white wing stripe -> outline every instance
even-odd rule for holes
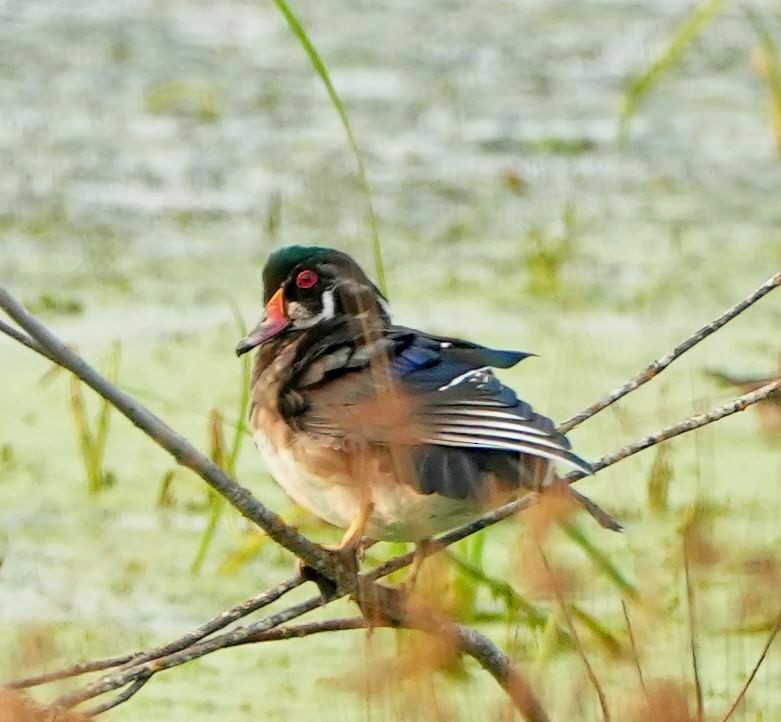
[[[549,437],[543,437],[525,433],[523,429],[515,429],[508,431],[483,427],[465,426],[454,424],[442,424],[435,427],[437,432],[455,433],[465,437],[480,440],[497,438],[511,440],[526,441],[538,445],[560,450],[564,452],[568,451],[567,447],[563,446]]]
[[[472,439],[454,434],[433,434],[423,441],[428,443],[466,448],[484,448],[506,449],[566,463],[576,469],[591,474],[590,470],[573,459],[571,453],[561,451],[557,453],[553,450],[529,444],[496,440],[488,442],[479,442]]]
[[[438,407],[428,408],[424,410],[426,415],[447,416],[447,423],[461,422],[478,423],[468,418],[471,417],[489,419],[486,423],[497,426],[501,424],[503,428],[506,422],[514,422],[507,427],[516,428],[522,425],[525,432],[547,437],[551,435],[547,432],[521,423],[527,420],[519,415],[501,411],[491,411],[479,409],[467,409]],[[467,417],[463,419],[458,417]]]
[[[476,381],[479,381],[481,376],[486,372],[490,372],[489,367],[486,366],[475,369],[471,369],[468,371],[457,376],[447,383],[439,387],[437,391],[444,391],[460,383],[464,382],[468,383],[471,379],[471,377],[474,377]]]

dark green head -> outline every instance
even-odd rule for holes
[[[266,314],[258,327],[239,343],[236,350],[239,355],[284,333],[314,328],[320,324],[340,317],[367,314],[389,321],[385,300],[377,288],[361,268],[350,256],[337,250],[319,247],[290,246],[274,252],[268,259],[263,271],[263,297]]]

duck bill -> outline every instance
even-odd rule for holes
[[[236,348],[236,355],[240,356],[276,337],[290,326],[291,320],[285,315],[283,289],[279,288],[265,306],[265,316],[258,326],[240,341]]]

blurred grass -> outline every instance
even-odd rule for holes
[[[781,60],[776,42],[771,34],[767,29],[767,24],[758,14],[747,9],[747,15],[752,26],[759,39],[759,56],[757,60],[758,71],[765,81],[767,87],[770,109],[770,127],[777,153],[781,155]]]
[[[334,86],[327,68],[304,28],[286,0],[274,0],[275,4],[284,17],[293,33],[306,53],[323,84],[344,128],[348,143],[355,159],[359,185],[365,194],[367,206],[367,217],[374,258],[374,269],[378,286],[382,293],[387,297],[388,292],[379,231],[379,223],[374,208],[370,186],[362,154],[359,148],[345,107]]]
[[[673,32],[666,46],[648,68],[631,80],[622,97],[619,119],[619,141],[623,144],[628,138],[631,122],[641,104],[666,75],[679,66],[685,52],[691,44],[695,42],[707,26],[721,11],[724,5],[724,0],[702,0],[688,16]]]
[[[93,427],[88,418],[88,412],[82,389],[83,385],[78,377],[70,375],[70,403],[72,418],[76,431],[88,491],[92,496],[116,484],[115,473],[104,466],[111,419],[114,409],[113,404],[100,397],[98,410]],[[107,379],[113,383],[117,383],[121,356],[121,345],[117,342],[112,345],[107,366],[104,372]]]
[[[213,408],[209,415],[208,435],[212,460],[230,476],[236,480],[236,468],[242,448],[247,436],[246,420],[251,398],[251,358],[246,353],[240,360],[240,381],[236,414],[237,421],[234,427],[230,448],[226,447],[224,428],[225,424],[221,413]],[[192,573],[198,574],[201,570],[207,554],[214,540],[219,521],[226,508],[224,498],[207,487],[207,506],[208,520],[191,567]],[[247,326],[235,302],[229,297],[228,301],[237,331],[238,338],[244,337],[248,331]]]

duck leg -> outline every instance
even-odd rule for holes
[[[415,547],[413,559],[409,572],[402,585],[404,590],[409,593],[414,589],[420,571],[426,558],[432,551],[435,546],[431,539],[424,539],[417,542]]]
[[[339,558],[351,572],[357,574],[359,569],[359,559],[363,534],[373,509],[373,503],[362,504],[358,514],[351,523],[338,545],[323,545],[323,547]],[[315,582],[321,593],[324,602],[331,598],[337,591],[332,581],[324,577],[320,573],[298,560],[299,572],[304,579]]]
[[[370,501],[361,505],[358,515],[353,520],[343,536],[339,544],[335,546],[325,546],[330,550],[338,555],[343,556],[346,560],[351,561],[351,565],[357,572],[359,551],[365,530],[369,519],[373,510],[373,505]]]

